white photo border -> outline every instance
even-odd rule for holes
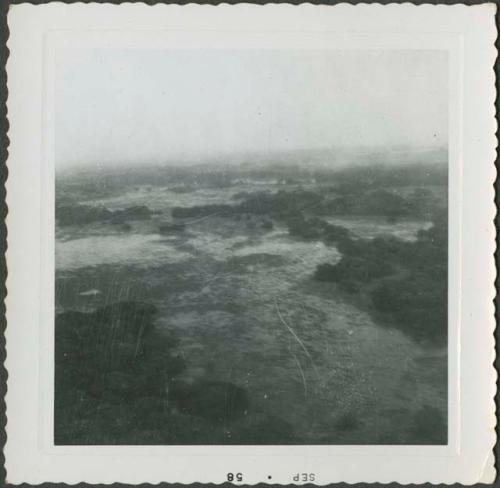
[[[493,3],[478,6],[352,5],[323,6],[297,5],[178,6],[133,4],[54,4],[36,5],[24,4],[13,6],[9,12],[8,117],[10,124],[7,193],[8,214],[6,367],[8,372],[6,466],[8,483],[77,482],[100,483],[225,482],[227,472],[244,472],[244,484],[267,482],[289,484],[297,472],[316,473],[315,483],[321,485],[337,482],[461,483],[492,482],[495,475],[492,451],[495,439],[494,305],[495,289],[494,168],[496,141],[494,61],[496,34]],[[77,49],[82,46],[103,48],[194,49],[441,49],[449,52],[449,281],[448,410],[449,442],[447,446],[53,446],[54,207],[54,59],[57,49]]]

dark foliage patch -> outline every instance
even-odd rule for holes
[[[370,240],[354,240],[347,237],[339,241],[338,248],[344,255],[338,264],[323,263],[316,268],[315,277],[318,281],[334,282],[342,289],[350,293],[368,292],[373,308],[382,315],[381,323],[396,327],[420,342],[439,344],[445,343],[447,336],[447,229],[445,218],[436,218],[433,227],[426,231],[419,231],[417,242],[407,242],[388,237],[380,237]]]
[[[150,219],[152,212],[145,206],[134,206],[119,210],[113,211],[101,206],[92,206],[75,204],[67,205],[56,205],[56,218],[58,225],[62,226],[77,225],[83,225],[95,222],[105,222],[115,224],[125,224],[130,220],[141,220]]]

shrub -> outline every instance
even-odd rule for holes
[[[447,289],[446,276],[442,276],[438,279],[425,273],[413,273],[403,278],[388,280],[377,286],[371,293],[372,302],[377,310],[389,315],[391,322],[396,323],[399,328],[418,340],[436,343],[441,343],[445,341],[447,336]]]

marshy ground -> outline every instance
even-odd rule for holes
[[[447,270],[446,169],[432,166],[398,170],[375,169],[314,174],[297,168],[251,172],[240,169],[183,172],[113,174],[97,179],[87,175],[58,176],[56,210],[56,359],[55,444],[446,444],[447,393],[446,308]]]

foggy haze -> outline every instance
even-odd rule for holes
[[[56,126],[56,167],[60,169],[83,165],[159,163],[175,165],[183,161],[198,163],[219,158],[230,164],[231,155],[318,151],[336,147],[380,146],[384,147],[405,146],[421,149],[446,147],[448,135],[448,59],[445,51],[336,51],[164,50],[89,50],[60,50],[56,58]]]

